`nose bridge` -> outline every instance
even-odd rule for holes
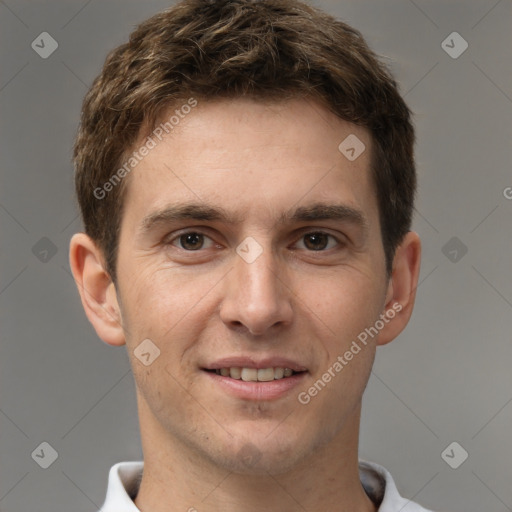
[[[265,247],[257,258],[252,261],[247,261],[240,257],[236,264],[236,272],[240,277],[242,283],[247,292],[246,296],[256,300],[258,297],[270,299],[274,297],[278,291],[277,266],[273,252],[270,247]]]
[[[270,240],[261,237],[257,243],[254,239],[243,241],[237,249],[237,254],[234,260],[234,271],[229,274],[229,283],[223,305],[223,321],[238,325],[242,324],[253,333],[261,334],[267,329],[279,323],[287,323],[291,321],[292,310],[287,289],[280,280],[284,277],[278,276],[279,268],[279,262],[272,248]]]

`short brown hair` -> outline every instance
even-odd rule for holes
[[[113,50],[108,56],[102,70],[84,99],[80,124],[73,155],[76,173],[76,190],[86,232],[102,250],[107,270],[114,281],[125,185],[124,180],[99,199],[96,191],[109,180],[144,131],[150,132],[167,109],[191,97],[203,100],[248,97],[266,101],[305,97],[317,100],[342,119],[367,128],[372,136],[372,174],[377,196],[387,271],[389,276],[396,247],[410,229],[416,184],[413,148],[415,136],[410,111],[399,93],[396,82],[384,63],[367,45],[359,31],[313,7],[297,0],[185,0],[139,24],[126,43]]]

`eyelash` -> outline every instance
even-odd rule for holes
[[[177,246],[172,242],[180,241],[181,237],[187,235],[194,234],[202,236],[206,239],[209,239],[215,246],[215,242],[209,236],[202,232],[198,230],[188,230],[177,234],[172,238],[167,240],[164,244],[173,246],[185,252],[192,253],[197,253],[206,249],[202,247],[200,249],[192,250],[188,250],[182,247]],[[336,237],[330,233],[320,230],[311,231],[305,232],[299,237],[299,241],[302,241],[306,236],[311,235],[325,235],[330,239],[335,241],[338,246],[343,246],[344,244]],[[305,249],[309,252],[314,253],[326,252],[334,248],[330,248],[317,250],[310,249],[312,250]],[[328,243],[329,246],[329,240]]]

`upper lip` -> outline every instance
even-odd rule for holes
[[[235,356],[222,358],[203,367],[207,370],[216,370],[218,369],[235,367],[261,369],[281,367],[290,369],[297,372],[307,371],[307,368],[299,363],[284,357],[273,357],[259,358],[247,356]]]

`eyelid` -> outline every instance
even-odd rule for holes
[[[212,237],[207,234],[208,228],[200,227],[202,228],[187,227],[176,231],[174,231],[164,237],[162,243],[166,245],[171,245],[180,249],[185,250],[177,246],[173,243],[185,234],[193,233],[202,235],[205,239],[209,239],[214,244],[221,245],[214,241]],[[342,246],[346,244],[348,240],[344,240],[342,236],[335,235],[326,229],[311,227],[306,227],[299,230],[299,234],[294,237],[296,241],[291,245],[296,245],[305,235],[312,234],[323,234],[335,240],[338,246]],[[199,252],[197,251],[186,251],[189,252]],[[323,251],[329,250],[327,248]]]
[[[167,245],[171,245],[185,251],[190,252],[198,252],[205,248],[202,248],[196,251],[187,251],[187,250],[177,246],[172,242],[179,240],[181,236],[191,233],[201,235],[206,239],[210,240],[211,244],[216,244],[212,237],[207,234],[201,229],[188,228],[184,228],[181,230],[175,231],[163,238],[163,244]]]
[[[336,235],[324,229],[319,228],[317,229],[305,228],[301,230],[298,238],[293,245],[295,245],[304,238],[304,236],[311,234],[321,234],[326,235],[331,238],[335,240],[338,247],[346,245],[346,241],[347,240],[343,241],[342,237]],[[329,248],[331,249],[326,249],[315,251],[310,250],[310,252],[325,252],[335,248]]]

